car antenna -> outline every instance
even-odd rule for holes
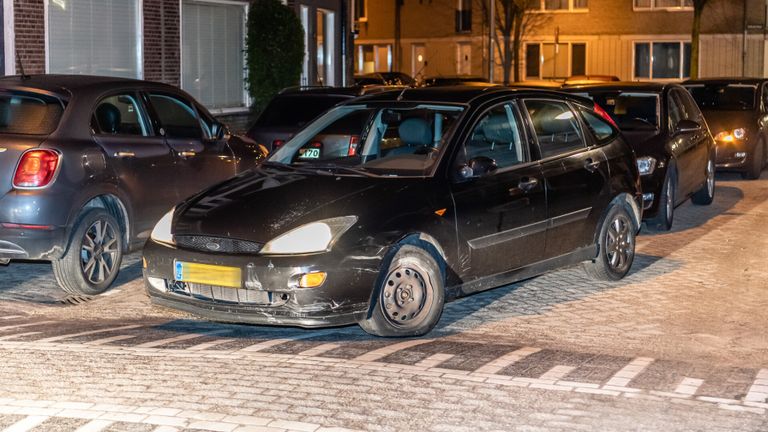
[[[414,88],[415,86],[415,79],[424,69],[427,65],[426,59],[423,63],[422,67],[417,72],[414,76],[414,83],[409,86],[405,87],[400,93],[396,100],[401,101],[404,95],[405,91],[409,89],[410,88]]]
[[[25,73],[23,62],[21,58],[18,49],[15,54],[16,54],[16,58],[19,64],[19,66],[21,70],[21,77],[23,80],[27,80],[31,78],[30,76]]]

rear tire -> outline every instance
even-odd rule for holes
[[[629,271],[632,265],[635,253],[635,238],[637,230],[632,218],[625,207],[621,205],[614,205],[609,211],[600,227],[598,234],[598,245],[599,251],[597,256],[593,261],[584,263],[584,270],[591,279],[613,281],[622,279]]]
[[[674,214],[676,195],[675,197],[676,181],[673,171],[668,171],[665,177],[664,182],[659,200],[659,205],[656,217],[648,221],[647,225],[655,231],[667,231],[671,230],[674,218]]]
[[[62,258],[52,261],[53,271],[59,286],[66,292],[76,295],[95,295],[100,294],[107,290],[117,276],[122,259],[123,241],[123,236],[116,219],[105,210],[100,208],[89,209],[82,214],[73,231],[72,237],[65,254]]]
[[[359,323],[363,330],[372,335],[387,337],[421,336],[432,330],[439,320],[444,307],[444,279],[437,261],[429,252],[417,246],[403,245],[398,250],[388,265],[382,266],[377,294],[372,300],[370,317]]]
[[[753,151],[748,170],[742,173],[742,177],[749,180],[755,180],[759,178],[761,174],[763,168],[765,164],[765,144],[761,139],[755,147],[754,151]]]
[[[713,202],[715,193],[715,159],[711,155],[707,163],[705,184],[692,196],[692,202],[697,205],[709,205]]]

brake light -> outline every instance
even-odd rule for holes
[[[22,156],[16,169],[13,180],[13,186],[19,188],[38,188],[48,186],[53,180],[55,175],[60,161],[60,157],[59,153],[52,150],[42,149],[38,149],[25,152]]]
[[[616,123],[610,115],[600,106],[596,103],[595,102],[593,110],[599,115],[599,116],[605,120],[610,124],[617,129],[619,129],[618,125]]]
[[[348,156],[355,156],[357,153],[357,149],[358,145],[359,137],[355,135],[352,135],[349,141]]]
[[[279,148],[283,145],[285,144],[285,140],[279,139],[277,139],[272,142],[272,146],[273,150],[275,150]]]

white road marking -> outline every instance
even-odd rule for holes
[[[75,432],[99,432],[110,426],[115,422],[107,420],[94,419],[75,430]]]
[[[766,402],[768,399],[768,369],[762,369],[758,372],[755,380],[744,399],[745,401],[752,402]]]
[[[306,339],[325,336],[325,335],[337,332],[339,330],[331,329],[321,331],[309,331],[305,334],[298,335],[288,338],[281,338],[268,340],[237,350],[240,352],[256,352],[264,350],[280,344]]]
[[[42,333],[43,332],[34,331],[32,332],[28,332],[18,333],[10,335],[0,337],[0,341],[4,340],[8,340],[20,337]]]
[[[576,368],[573,366],[569,366],[559,365],[555,366],[541,376],[540,379],[546,380],[550,380],[555,381],[560,380]]]
[[[476,373],[495,374],[514,363],[515,363],[530,355],[540,351],[540,348],[524,347],[504,355],[482,366],[475,371]]]
[[[428,357],[416,363],[415,366],[425,367],[430,368],[435,367],[455,356],[452,354],[443,354],[439,353]]]
[[[35,341],[41,343],[47,343],[77,337],[109,332],[132,329],[143,327],[142,325],[127,325],[129,326],[124,326],[101,329],[82,332],[51,337]]]
[[[19,318],[23,318],[23,316],[19,315],[10,315],[8,316],[0,317],[0,320],[7,320]]]
[[[654,361],[652,358],[638,357],[631,362],[611,377],[605,385],[607,386],[624,387],[628,385],[630,381],[638,375]]]
[[[432,342],[435,340],[433,339],[414,339],[386,346],[359,356],[354,359],[356,361],[376,361],[389,355],[395,352],[416,346]]]
[[[0,326],[0,331],[10,330],[13,329],[26,327],[33,326],[48,324],[54,322],[52,321],[40,321],[38,322],[37,322],[22,324],[4,326]]]
[[[140,344],[133,346],[136,348],[151,348],[169,344],[186,340],[208,336],[211,336],[229,332],[232,330],[227,329],[225,330],[218,330],[200,333],[185,334],[173,337],[152,341]]]
[[[677,387],[675,390],[675,393],[679,393],[687,395],[695,395],[699,388],[703,384],[703,380],[694,378],[685,377]]]
[[[108,337],[85,342],[84,345],[103,345],[111,342],[123,340],[130,339],[138,337],[138,335],[115,335],[117,336]]]
[[[214,340],[191,346],[186,348],[187,351],[199,351],[206,350],[212,347],[232,342],[236,340],[235,338],[224,338],[222,339]]]
[[[3,430],[3,432],[26,432],[38,426],[44,422],[49,418],[48,416],[30,415],[8,427]]]
[[[332,343],[326,343],[315,347],[302,352],[297,355],[315,357],[322,355],[322,354],[337,348],[341,345]]]

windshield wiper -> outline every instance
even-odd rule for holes
[[[343,172],[352,174],[368,176],[379,176],[376,174],[374,174],[362,167],[354,167],[342,165],[330,164],[311,164],[306,166],[298,167],[294,166],[296,169],[300,168],[306,170],[316,170],[317,173],[329,173],[334,174],[339,172]]]

